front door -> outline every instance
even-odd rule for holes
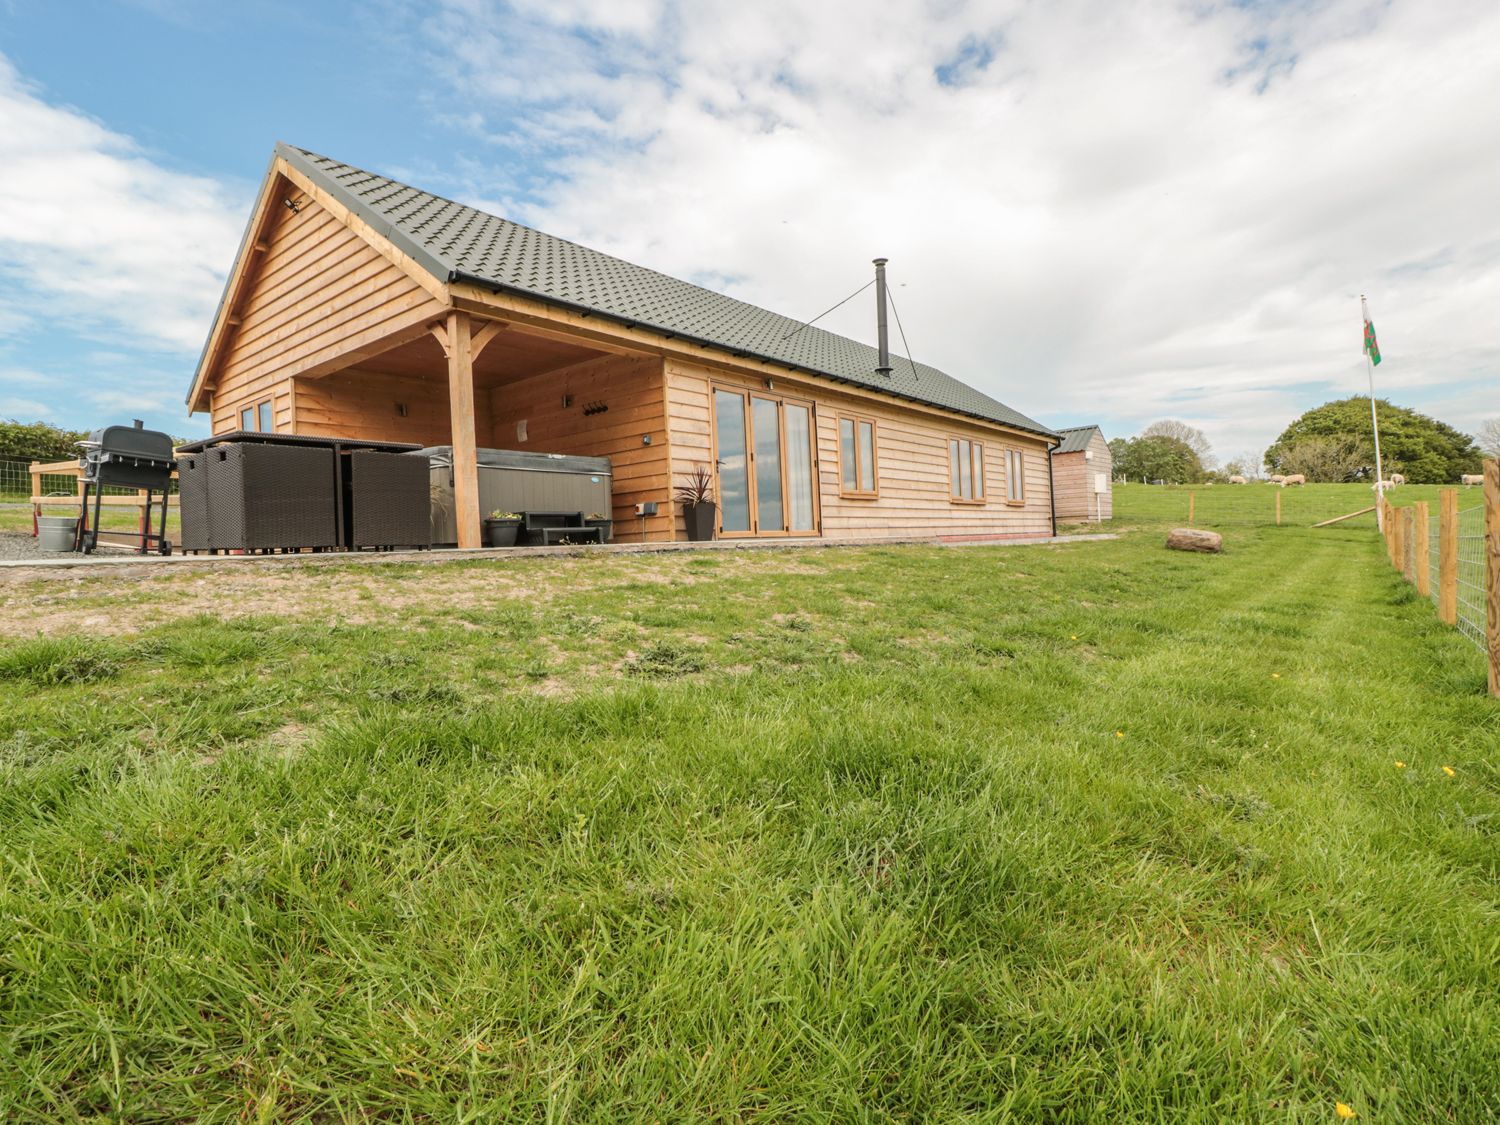
[[[714,390],[715,444],[721,535],[817,534],[817,508],[813,411],[809,404],[776,396],[719,387]]]

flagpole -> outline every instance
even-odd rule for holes
[[[1377,496],[1376,514],[1380,530],[1384,531],[1384,482],[1373,376],[1374,366],[1368,342],[1368,326],[1370,322],[1367,307],[1366,296],[1361,294],[1361,305],[1362,327],[1367,335],[1364,351],[1366,356],[1377,476],[1376,488]]]

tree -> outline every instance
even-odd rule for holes
[[[1148,481],[1160,480],[1170,483],[1192,483],[1203,479],[1203,469],[1195,451],[1184,442],[1174,438],[1158,436],[1142,436],[1131,439],[1115,439],[1110,445],[1115,472],[1126,479]]]
[[[1373,445],[1341,437],[1315,435],[1302,438],[1285,447],[1280,454],[1279,471],[1285,474],[1301,474],[1313,483],[1341,483],[1359,480],[1366,467],[1373,463]]]
[[[74,443],[86,437],[85,433],[65,430],[44,422],[24,423],[10,419],[0,421],[0,460],[41,461],[45,462],[58,461],[77,456],[78,451]]]
[[[1440,421],[1382,399],[1377,402],[1384,470],[1387,476],[1398,471],[1415,483],[1452,483],[1462,474],[1479,472],[1480,454],[1472,439]],[[1291,423],[1265,453],[1265,465],[1270,472],[1287,473],[1298,471],[1287,467],[1288,454],[1308,438],[1331,438],[1356,445],[1363,451],[1360,462],[1345,479],[1373,480],[1375,471],[1369,399],[1357,396],[1331,402],[1308,411]]]
[[[1184,422],[1173,419],[1163,419],[1149,425],[1142,431],[1141,438],[1160,437],[1180,441],[1191,449],[1201,467],[1211,469],[1215,460],[1210,442],[1202,431]]]
[[[1500,418],[1493,418],[1482,423],[1476,436],[1484,456],[1492,458],[1500,458]]]

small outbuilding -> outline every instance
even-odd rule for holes
[[[1112,461],[1109,445],[1097,424],[1060,429],[1061,442],[1051,452],[1055,518],[1062,521],[1104,520],[1112,518]]]

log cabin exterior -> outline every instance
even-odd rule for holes
[[[617,540],[686,538],[673,491],[699,466],[714,473],[720,536],[1013,538],[1053,534],[1051,430],[938,370],[897,356],[881,370],[876,349],[301,149],[278,144],[188,393],[189,411],[208,413],[214,433],[245,429],[453,446],[460,547],[480,544],[476,449],[491,447],[611,458]],[[636,504],[656,501],[657,516],[636,519]]]
[[[1058,429],[1062,442],[1052,450],[1052,469],[1054,508],[1057,519],[1077,521],[1112,519],[1112,456],[1107,442],[1099,426],[1091,426]],[[1097,491],[1102,478],[1102,490]]]

